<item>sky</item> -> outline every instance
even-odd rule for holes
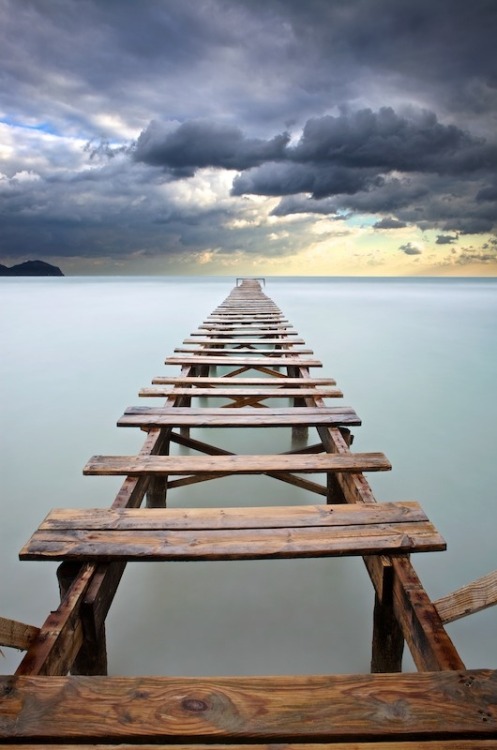
[[[0,0],[0,262],[9,266],[35,257],[59,266],[65,274],[88,274],[454,276],[497,276],[497,0],[118,0]]]

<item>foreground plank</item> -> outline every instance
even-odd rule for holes
[[[54,518],[51,513],[20,552],[21,559],[92,561],[238,560],[359,555],[442,550],[446,544],[417,505],[378,504],[373,507],[323,506],[301,507],[288,514],[286,508],[250,508],[242,509],[180,510],[176,509],[114,510],[95,509],[74,514],[66,510],[58,511]]]
[[[36,677],[0,677],[0,736],[7,739],[43,741],[56,737],[61,741],[143,741],[150,740],[227,742],[237,740],[280,742],[304,740],[325,742],[399,740],[495,739],[497,730],[497,674],[492,669],[408,675],[357,675],[312,677],[192,678],[54,677],[47,679]]]

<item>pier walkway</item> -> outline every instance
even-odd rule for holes
[[[124,482],[109,509],[52,509],[20,552],[21,560],[60,560],[58,575],[62,601],[39,628],[0,618],[0,643],[27,651],[15,675],[0,678],[0,744],[15,747],[173,748],[180,750],[233,748],[307,750],[371,750],[429,748],[497,748],[497,673],[491,669],[467,670],[443,625],[497,601],[496,574],[437,602],[431,601],[412,565],[416,553],[445,550],[445,542],[417,502],[377,503],[364,473],[391,469],[384,454],[353,452],[351,429],[361,424],[353,408],[341,405],[341,393],[332,378],[314,375],[322,365],[256,279],[240,279],[224,302],[164,361],[179,373],[157,377],[139,392],[144,399],[161,399],[161,405],[127,407],[117,425],[142,429],[147,434],[138,455],[97,455],[90,458],[83,471],[89,475],[121,475]],[[371,672],[363,675],[232,677],[108,677],[105,620],[126,566],[129,562],[239,560],[345,556],[362,556],[375,592],[372,632]],[[315,496],[314,504],[265,506],[217,508],[169,506],[168,499],[175,489],[228,476],[260,475],[289,484]],[[283,453],[238,454],[203,438],[210,428],[263,430],[286,427],[293,437],[292,449]],[[409,675],[401,672],[405,642],[418,671]],[[181,456],[170,450],[179,444]]]

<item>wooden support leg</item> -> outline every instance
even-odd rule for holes
[[[402,659],[404,647],[404,638],[399,624],[394,614],[393,601],[393,566],[385,566],[381,597],[375,592],[373,627],[371,673],[390,673],[402,671]]]
[[[146,496],[146,507],[151,508],[155,508],[166,507],[167,477],[163,476],[161,477],[152,477],[150,481]]]
[[[346,502],[342,489],[335,473],[327,473],[327,504],[337,504]],[[340,428],[340,432],[347,446],[350,447],[353,437],[348,428]]]
[[[71,674],[76,675],[107,675],[107,659],[105,625],[103,621],[97,633],[85,622],[85,618],[82,616],[83,630],[83,642],[79,651],[70,669]],[[57,571],[61,600],[63,600],[72,583],[80,571],[80,565],[65,562],[61,564]]]
[[[167,503],[167,476],[155,476],[150,478],[149,484],[146,494],[146,507],[151,508],[155,508],[166,507]],[[170,439],[168,438],[163,440],[158,455],[168,455],[170,451]],[[191,399],[187,397],[184,397],[184,402],[188,402],[184,405],[190,405]]]

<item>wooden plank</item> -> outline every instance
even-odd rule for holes
[[[202,346],[197,348],[187,347],[176,347],[173,352],[177,353],[204,354],[234,355],[248,355],[255,354],[258,356],[292,356],[306,354],[314,354],[313,350],[308,348],[296,348],[278,349],[272,348],[268,349],[254,348],[242,347],[244,348],[213,347]]]
[[[27,649],[39,633],[39,628],[14,620],[3,617],[0,617],[0,646],[4,646],[17,649],[23,650]]]
[[[240,356],[212,355],[170,356],[165,359],[165,364],[170,365],[187,365],[194,366],[202,364],[211,365],[238,366],[242,365],[254,367],[255,366],[268,366],[270,367],[296,365],[300,364],[306,367],[322,367],[322,363],[318,360],[314,359],[300,359],[298,354],[275,356],[258,356],[255,351],[253,356],[249,355],[244,351]]]
[[[219,330],[213,331],[218,338],[225,336],[229,338],[236,334],[236,338],[243,337],[266,336],[284,336],[282,337],[299,336],[298,332],[296,330],[273,328],[275,327],[260,329],[242,327],[240,328],[233,328],[226,331]],[[189,334],[194,337],[198,336],[203,337],[207,336],[207,332],[206,329],[195,331]]]
[[[236,337],[225,336],[221,338],[216,338],[215,335],[210,336],[206,335],[204,338],[200,337],[196,338],[192,337],[185,338],[183,341],[184,344],[209,344],[222,345],[231,344],[254,345],[260,344],[269,345],[290,345],[305,344],[305,339],[298,337],[291,338],[281,337],[272,338],[264,336],[250,338]]]
[[[359,453],[340,456],[329,454],[294,454],[287,455],[237,455],[212,457],[202,456],[109,456],[101,455],[93,456],[82,470],[85,475],[107,475],[114,476],[123,475],[138,476],[143,474],[164,475],[215,474],[219,473],[236,474],[258,474],[277,471],[304,473],[320,473],[334,471],[358,472],[365,471],[385,471],[391,469],[391,464],[383,453]]]
[[[393,611],[401,627],[417,668],[421,671],[431,671],[447,669],[464,669],[464,665],[445,629],[435,606],[426,593],[412,565],[408,559],[392,558],[393,576]]]
[[[293,388],[277,388],[273,387],[265,388],[261,386],[256,388],[216,387],[207,388],[189,387],[188,388],[175,386],[174,388],[156,387],[143,387],[139,392],[139,397],[167,397],[171,395],[187,395],[193,397],[226,398],[252,397],[257,399],[262,398],[282,398],[301,397],[305,396],[327,398],[339,398],[344,395],[339,389]]]
[[[129,407],[121,418],[117,421],[118,426],[158,427],[169,426],[214,427],[248,427],[305,425],[309,426],[324,425],[359,425],[360,421],[354,410],[349,407],[326,407],[313,409],[308,407],[284,409],[268,408],[263,410],[247,409],[224,409],[204,408],[198,409],[183,407]]]
[[[300,378],[292,378],[282,375],[278,378],[258,377],[238,378],[208,376],[204,377],[159,376],[153,378],[151,383],[158,384],[189,385],[195,386],[202,385],[216,386],[217,385],[238,387],[241,386],[256,386],[260,385],[268,388],[297,387],[308,388],[312,386],[331,385],[336,385],[336,379],[326,377],[304,379]]]
[[[92,509],[53,509],[39,526],[40,530],[74,529],[95,530],[183,530],[190,531],[219,529],[223,530],[293,528],[333,526],[417,523],[429,520],[417,502],[406,501],[402,503],[385,503],[368,506],[352,505],[261,506],[214,508]]]
[[[301,677],[188,678],[160,677],[4,677],[0,678],[1,709],[0,714],[0,737],[13,741],[45,741],[116,742],[207,742],[227,743],[239,741],[283,743],[288,742],[389,742],[392,749],[398,741],[446,741],[456,738],[478,742],[497,738],[497,675],[492,669],[461,672],[394,675],[352,675]]]
[[[148,509],[141,517],[132,512],[132,517],[124,515],[123,521],[109,523],[105,510],[97,514],[105,522],[102,529],[94,528],[95,522],[90,520],[75,523],[92,528],[72,528],[70,518],[65,525],[51,526],[50,518],[40,527],[21,551],[20,559],[33,560],[115,561],[191,561],[275,559],[343,556],[445,550],[445,543],[429,521],[419,521],[383,522],[346,514],[344,524],[334,512],[339,506],[325,506],[331,509],[331,514],[325,516],[328,524],[261,526],[268,519],[259,517],[246,528],[225,527],[221,528],[169,528],[167,509]]]
[[[341,742],[325,743],[297,742],[273,743],[269,742],[251,743],[233,741],[223,744],[204,744],[199,742],[183,743],[144,743],[140,742],[112,744],[63,743],[44,741],[42,746],[47,750],[421,750],[467,750],[497,750],[497,740],[487,739],[465,740],[457,739],[428,741],[422,740],[412,741],[396,741],[393,749],[390,741],[356,742]],[[3,750],[40,750],[40,744],[23,743],[16,744],[2,744]]]
[[[494,571],[482,577],[435,601],[435,605],[441,618],[444,623],[448,623],[477,612],[489,607],[497,604],[497,571]]]

